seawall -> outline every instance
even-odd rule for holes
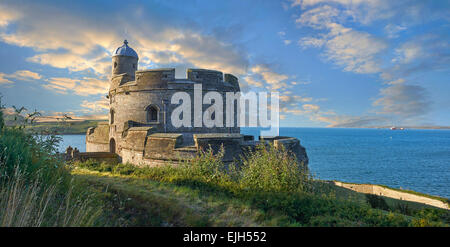
[[[382,186],[369,184],[359,184],[345,183],[337,181],[332,181],[334,185],[352,190],[357,192],[376,195],[383,196],[396,199],[401,200],[416,202],[436,207],[445,209],[450,210],[449,204],[440,200],[431,198],[424,196],[409,193],[387,188]]]

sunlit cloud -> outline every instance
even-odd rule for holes
[[[20,70],[10,74],[0,73],[0,84],[11,84],[15,82],[16,81],[29,81],[38,80],[42,78],[42,77],[43,76],[38,73],[27,70]]]
[[[99,100],[95,101],[91,101],[83,100],[82,104],[80,106],[84,108],[81,111],[85,113],[91,113],[105,112],[105,110],[109,110],[109,103],[107,99],[106,98]]]
[[[42,85],[47,89],[55,91],[57,93],[65,94],[71,92],[77,95],[83,96],[103,94],[107,93],[109,86],[109,80],[105,79],[90,78],[86,77],[80,79],[76,79],[59,77],[54,77],[56,78],[51,78],[47,80],[48,84]]]
[[[0,73],[0,84],[13,84],[14,82],[10,80],[7,78],[6,79],[7,75],[4,73]]]

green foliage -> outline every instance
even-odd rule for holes
[[[13,176],[15,168],[18,167],[27,179],[32,179],[39,175],[43,183],[53,183],[59,179],[68,180],[68,178],[64,179],[64,177],[68,177],[71,175],[64,169],[64,164],[55,154],[56,146],[59,140],[59,138],[55,136],[38,136],[27,134],[21,129],[15,128],[3,128],[0,134],[0,180],[4,180]]]
[[[388,210],[390,209],[388,205],[384,199],[380,196],[371,194],[366,194],[366,200],[372,208],[375,208],[384,210]]]
[[[4,127],[5,123],[3,114],[3,110],[5,109],[4,105],[2,103],[2,96],[0,93],[0,132]]]
[[[92,225],[101,210],[101,205],[94,205],[87,191],[75,182],[66,166],[56,153],[57,145],[60,139],[53,135],[46,136],[27,134],[21,126],[3,127],[0,131],[0,226],[69,226]]]
[[[297,161],[296,157],[285,150],[283,146],[280,149],[276,148],[272,145],[267,146],[263,145],[258,145],[255,152],[251,152],[243,157],[243,161],[241,169],[240,180],[242,187],[249,190],[256,190],[278,192],[286,191],[287,192],[296,192],[305,191],[308,189],[310,178],[307,168],[303,163],[299,164]]]

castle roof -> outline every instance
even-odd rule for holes
[[[113,56],[129,56],[138,58],[138,56],[134,49],[128,46],[128,44],[127,40],[124,40],[124,44],[116,49],[113,54]]]

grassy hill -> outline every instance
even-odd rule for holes
[[[25,130],[29,132],[34,132],[39,133],[46,132],[62,134],[86,134],[87,129],[90,127],[96,127],[98,123],[104,120],[84,120],[82,121],[58,122],[37,122],[32,124],[26,125]]]

